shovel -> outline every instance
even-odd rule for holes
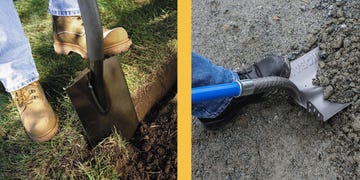
[[[132,137],[138,125],[138,119],[130,95],[123,71],[116,57],[109,58],[104,60],[103,47],[103,35],[101,23],[96,0],[78,0],[81,13],[85,28],[87,48],[89,63],[89,67],[84,70],[75,78],[73,83],[66,90],[73,104],[85,130],[88,142],[92,148],[102,140],[110,135],[113,130],[117,130],[126,140]]]
[[[236,82],[206,86],[192,88],[192,104],[219,98],[246,96],[249,95],[262,93],[271,91],[275,89],[285,89],[293,97],[297,104],[298,104],[304,108],[310,113],[314,115],[318,120],[326,121],[351,103],[335,103],[325,100],[323,95],[324,87],[319,87],[312,84],[312,81],[315,77],[318,69],[319,53],[319,48],[316,48],[306,54],[290,63],[291,69],[291,73],[289,79],[281,77],[267,77],[255,79],[248,79],[236,81]]]

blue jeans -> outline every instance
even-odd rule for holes
[[[29,42],[25,35],[19,18],[13,3],[13,0],[1,0],[0,11],[0,80],[4,86],[6,91],[9,92],[17,90],[39,79],[39,75],[37,71],[31,51]],[[49,6],[48,13],[59,16],[70,16],[80,15],[80,11],[78,5],[77,0],[49,0]]]
[[[58,16],[78,16],[80,15],[80,11],[77,0],[49,0],[48,13]]]
[[[233,71],[214,64],[209,60],[193,52],[192,53],[192,87],[196,87],[208,85],[219,84],[233,82],[239,80],[239,77],[237,73]],[[232,98],[226,98],[222,99],[212,100],[198,103],[192,104],[192,115],[201,118],[212,118],[216,117],[224,111],[224,110],[229,104]]]

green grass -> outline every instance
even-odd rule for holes
[[[13,106],[8,93],[4,92],[3,87],[0,87],[0,179],[61,179],[65,178],[74,179],[115,179],[121,172],[116,172],[118,161],[126,161],[128,153],[125,148],[126,142],[122,140],[121,136],[115,133],[93,149],[88,149],[81,125],[69,98],[63,89],[68,86],[75,77],[77,72],[85,68],[88,63],[76,54],[65,56],[55,54],[52,45],[52,24],[51,15],[47,14],[47,0],[16,0],[15,4],[29,40],[40,76],[40,81],[50,102],[60,118],[60,131],[50,142],[42,143],[33,142],[29,139],[24,131],[17,111]],[[135,92],[142,84],[146,83],[149,76],[154,71],[171,56],[176,52],[176,0],[144,0],[140,1],[126,0],[100,0],[98,2],[103,24],[108,28],[120,26],[124,27],[132,37],[133,45],[129,51],[119,56],[131,93]]]

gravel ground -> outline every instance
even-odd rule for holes
[[[359,0],[279,0],[275,1],[267,0],[240,1],[234,0],[193,0],[193,51],[212,59],[215,63],[234,70],[238,70],[244,65],[250,64],[270,54],[282,55],[292,61],[318,45],[322,50],[322,58],[316,83],[326,87],[325,95],[330,101],[351,102],[351,106],[339,113],[327,122],[321,122],[308,115],[306,111],[290,102],[288,96],[280,93],[260,103],[249,105],[243,108],[244,113],[235,121],[217,131],[207,131],[196,118],[193,119],[192,174],[194,179],[350,179],[358,179],[360,175],[360,122],[359,59]]]

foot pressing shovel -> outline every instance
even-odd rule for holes
[[[323,87],[313,86],[312,81],[316,75],[318,68],[319,52],[319,48],[315,48],[303,56],[295,60],[290,63],[291,69],[291,73],[289,79],[278,77],[267,77],[255,79],[248,79],[230,83],[207,86],[192,88],[192,104],[218,98],[247,96],[248,95],[263,93],[271,91],[275,89],[286,89],[298,104],[306,109],[317,118],[323,121],[326,121],[351,103],[340,104],[342,103],[333,103],[324,99],[323,92],[324,91]]]
[[[123,137],[127,139],[133,136],[138,124],[138,120],[121,66],[120,66],[116,57],[109,58],[104,60],[103,47],[103,35],[101,23],[96,0],[78,0],[86,34],[86,39],[89,64],[90,67],[83,70],[79,76],[75,78],[73,83],[67,88],[67,92],[73,104],[86,132],[88,142],[91,147],[95,146],[99,142],[111,134],[112,130],[117,130]]]

